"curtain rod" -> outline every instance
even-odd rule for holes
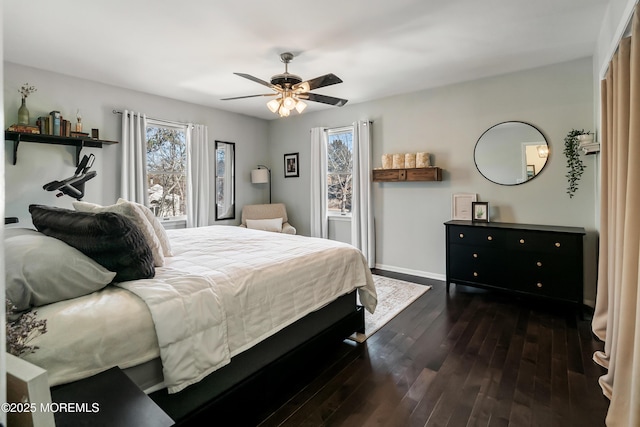
[[[159,122],[164,122],[164,123],[177,125],[184,126],[192,126],[193,128],[193,124],[186,123],[182,122],[166,120],[149,117],[147,117],[147,119]],[[112,111],[113,114],[120,114],[121,116],[125,112],[114,109]],[[128,116],[131,116],[131,113],[128,113]]]
[[[325,128],[324,127],[323,132],[336,131],[340,131],[343,129],[351,128],[354,126],[352,125],[348,125],[344,126],[334,127],[329,128]],[[367,121],[363,121],[369,124],[373,124],[375,122],[371,120]]]

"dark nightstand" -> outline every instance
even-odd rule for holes
[[[92,377],[55,387],[51,389],[51,396],[53,405],[58,404],[61,409],[63,404],[72,403],[71,407],[66,410],[57,410],[54,415],[57,427],[70,426],[74,427],[81,426],[155,427],[174,426],[174,421],[126,376],[119,368],[115,367]]]

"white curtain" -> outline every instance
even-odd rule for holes
[[[146,133],[147,119],[145,114],[132,112],[125,110],[122,114],[122,136],[121,140],[122,148],[121,186],[120,197],[130,201],[148,205],[147,196],[146,161]]]
[[[311,182],[310,195],[311,201],[310,212],[310,220],[311,236],[315,237],[328,238],[327,196],[327,136],[325,127],[311,128],[311,163],[310,170]]]
[[[608,371],[599,379],[604,395],[611,400],[606,420],[607,426],[640,426],[640,291],[640,215],[640,168],[636,167],[640,155],[640,6],[636,6],[632,24],[632,36],[622,40],[609,66],[606,77],[601,84],[602,113],[601,148],[601,219],[597,295],[592,328],[594,334],[604,341],[604,351],[594,353],[594,360]]]
[[[358,121],[353,124],[353,162],[351,235],[352,244],[364,254],[370,268],[375,267],[375,233],[371,189],[371,123],[367,121]]]
[[[197,124],[188,126],[186,132],[187,156],[187,227],[197,227],[209,225],[210,197],[210,176],[209,172],[211,165],[207,126]]]

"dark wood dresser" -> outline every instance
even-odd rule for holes
[[[451,283],[490,289],[498,289],[515,293],[571,302],[579,305],[583,304],[583,238],[585,230],[579,227],[568,227],[492,222],[478,222],[454,220],[445,223],[446,231],[446,280],[447,292]]]

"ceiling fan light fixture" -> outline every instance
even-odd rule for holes
[[[278,112],[281,118],[282,117],[288,117],[290,114],[290,110],[284,107],[284,106],[285,105],[281,106]]]
[[[227,98],[223,98],[223,100],[232,100],[268,96],[276,96],[267,103],[267,107],[272,113],[277,114],[281,117],[288,117],[294,109],[300,114],[307,108],[307,103],[301,100],[309,101],[341,107],[346,104],[349,100],[313,93],[309,91],[343,82],[340,78],[331,73],[320,76],[303,82],[302,78],[294,74],[289,73],[288,69],[288,65],[294,57],[293,53],[285,52],[280,55],[281,60],[285,65],[285,69],[284,73],[273,75],[269,82],[248,74],[242,73],[233,73],[239,76],[270,88],[276,93],[242,96]]]
[[[292,110],[296,107],[296,99],[294,99],[290,94],[286,94],[284,98],[282,103],[283,107],[291,111]]]
[[[295,108],[298,112],[300,114],[306,109],[307,105],[307,104],[300,100],[299,99],[295,107]]]
[[[277,113],[280,107],[280,98],[275,98],[277,99],[273,99],[267,103],[267,106],[269,110],[273,113]]]
[[[310,84],[306,81],[302,83],[301,82],[298,86],[297,84],[296,92],[300,93],[304,93],[310,91]]]

